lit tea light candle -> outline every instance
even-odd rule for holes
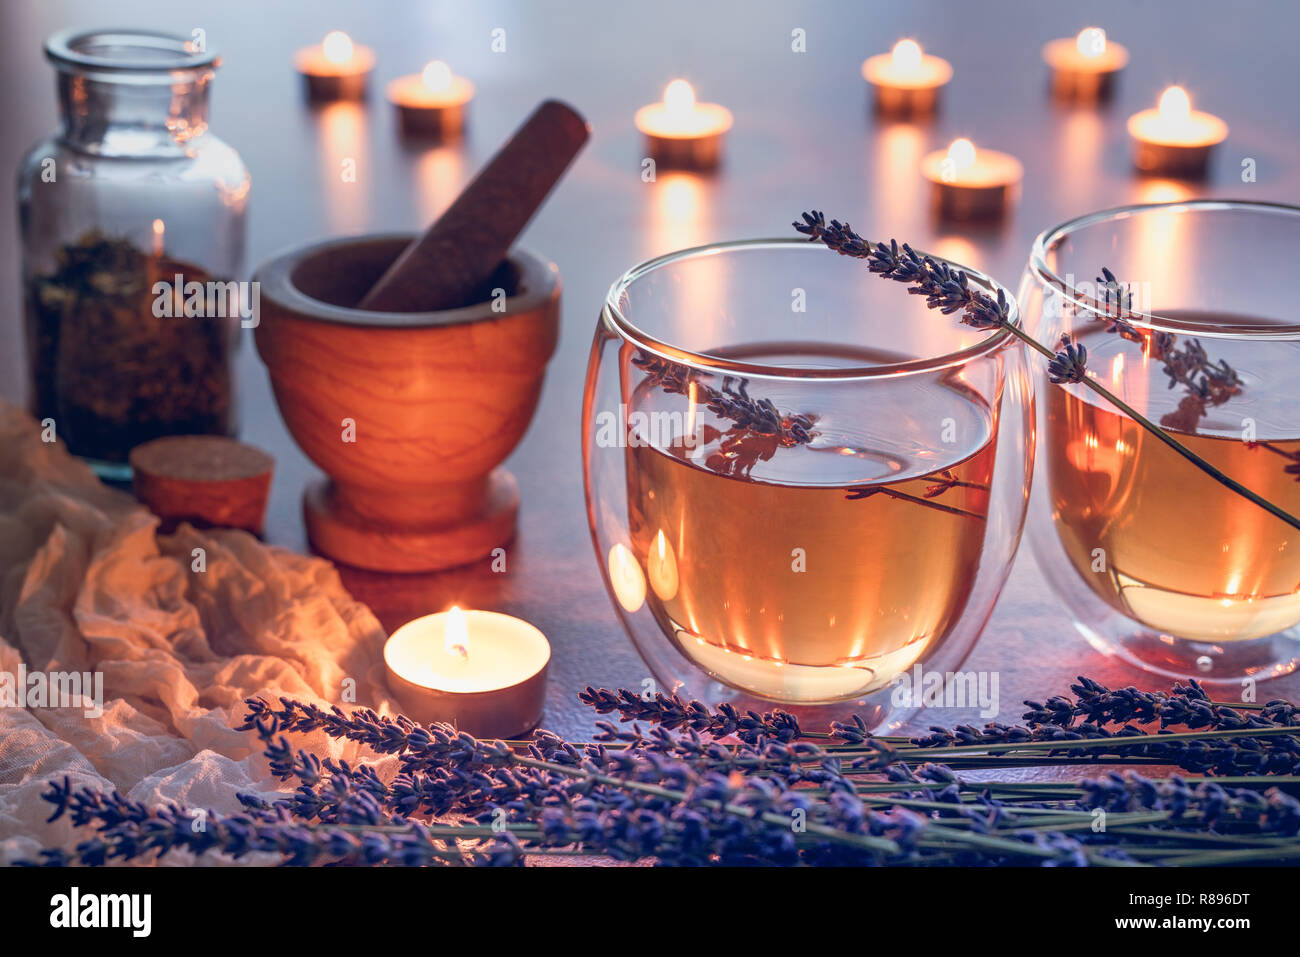
[[[658,165],[689,169],[709,169],[717,166],[720,161],[725,134],[732,127],[732,113],[720,104],[697,102],[692,86],[686,80],[674,79],[665,90],[663,102],[642,107],[635,114],[635,126],[644,134],[648,153]]]
[[[295,56],[295,65],[299,73],[304,77],[309,98],[315,101],[358,100],[365,98],[369,75],[373,69],[375,58],[372,48],[355,44],[346,33],[336,30],[326,34],[321,44],[300,49]]]
[[[432,61],[418,74],[401,77],[391,82],[387,89],[387,98],[397,108],[401,132],[407,136],[450,138],[459,135],[463,129],[466,106],[474,95],[474,86],[468,79],[454,75],[448,65],[441,61]]]
[[[406,715],[419,723],[446,722],[478,738],[508,738],[520,736],[537,725],[543,713],[550,647],[542,632],[527,622],[504,614],[485,611],[463,611],[454,605],[449,611],[420,617],[397,628],[384,647],[388,686]]]
[[[933,209],[942,218],[963,220],[999,217],[1013,201],[1023,176],[1023,167],[1019,160],[1009,154],[987,149],[977,150],[970,140],[962,138],[954,141],[947,150],[939,150],[926,155],[922,161],[922,173],[932,183]]]
[[[861,68],[863,77],[871,86],[874,92],[875,109],[882,115],[902,117],[928,114],[936,109],[942,88],[950,81],[953,73],[951,65],[942,58],[924,53],[919,44],[910,39],[900,39],[890,53],[873,56],[864,61]]]
[[[1162,93],[1157,109],[1140,111],[1128,119],[1128,130],[1135,143],[1134,163],[1141,172],[1197,178],[1205,173],[1214,147],[1227,138],[1228,126],[1224,121],[1210,113],[1193,110],[1187,92],[1180,86],[1170,86]]]
[[[1081,31],[1077,37],[1053,40],[1044,46],[1042,54],[1051,72],[1051,88],[1054,95],[1062,101],[1080,103],[1100,102],[1108,99],[1113,90],[1114,79],[1128,63],[1129,55],[1125,47],[1110,40],[1102,28],[1090,27]]]

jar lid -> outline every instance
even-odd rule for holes
[[[205,47],[199,40],[162,32],[132,29],[66,30],[53,34],[45,43],[46,56],[58,67],[103,72],[138,73],[168,75],[180,72],[214,68],[220,65],[220,57],[216,51]]]

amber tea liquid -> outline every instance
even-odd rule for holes
[[[842,406],[794,410],[798,398],[769,394],[776,385],[749,383],[751,393],[769,396],[784,411],[813,412],[820,436],[808,445],[778,448],[774,440],[742,433],[698,404],[694,447],[680,435],[659,442],[633,442],[627,451],[630,528],[634,552],[648,570],[647,604],[666,633],[675,637],[683,653],[722,681],[757,694],[788,700],[834,700],[882,687],[943,640],[969,599],[983,545],[996,443],[989,405],[954,377],[921,391],[913,384],[871,384],[843,397]],[[825,354],[798,344],[728,351],[728,355],[777,364],[860,364],[898,360],[877,352]],[[641,386],[633,405],[667,404],[654,389]]]
[[[1210,642],[1231,642],[1268,636],[1300,622],[1300,533],[1195,468],[1089,390],[1048,387],[1048,435],[1040,447],[1048,462],[1049,489],[1058,536],[1081,579],[1108,604],[1151,629],[1177,637]],[[1292,514],[1300,514],[1300,481],[1285,469],[1300,448],[1293,412],[1270,397],[1267,383],[1290,371],[1271,369],[1268,348],[1255,343],[1248,351],[1230,341],[1201,339],[1211,359],[1225,358],[1247,379],[1243,392],[1191,423],[1166,420],[1162,424],[1182,443],[1229,476]],[[1143,359],[1117,336],[1094,331],[1081,338],[1089,350],[1091,368],[1147,417],[1161,424],[1185,393],[1180,385],[1169,391],[1160,362]]]

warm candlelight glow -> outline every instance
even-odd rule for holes
[[[155,219],[152,224],[152,230],[153,238],[152,245],[153,255],[156,257],[162,257],[164,250],[165,225],[163,219]]]
[[[397,109],[400,128],[405,136],[428,137],[439,139],[459,137],[465,124],[465,111],[474,94],[474,86],[470,81],[454,74],[448,64],[440,60],[434,60],[427,63],[420,73],[398,77],[387,85],[387,98]]]
[[[550,656],[549,645],[542,633],[530,624],[505,614],[475,610],[466,611],[454,606],[446,612],[427,615],[407,623],[395,630],[384,646],[385,663],[392,674],[423,688],[453,693],[470,694],[509,688],[527,680],[543,670]]]
[[[368,162],[367,114],[360,104],[352,102],[334,102],[320,110],[318,128],[319,140],[312,153],[319,158],[320,173],[319,186],[327,201],[322,204],[325,216],[332,230],[342,232],[361,230],[370,214],[368,194],[339,175],[344,163],[351,160],[364,170]]]
[[[660,600],[669,601],[676,597],[679,587],[678,569],[675,554],[662,529],[660,529],[651,548],[647,561],[650,585]]]
[[[877,132],[873,161],[866,166],[873,180],[873,195],[875,206],[882,222],[907,222],[917,208],[918,196],[912,191],[898,188],[898,183],[910,181],[924,156],[926,136],[919,124],[909,123],[885,123]]]
[[[1167,88],[1162,94],[1159,100],[1158,111],[1161,120],[1173,126],[1187,123],[1191,115],[1191,108],[1190,97],[1181,86],[1174,85]]]
[[[475,610],[463,611],[455,605],[449,611],[420,617],[397,628],[385,644],[383,654],[388,685],[404,713],[421,722],[444,721],[478,737],[514,736],[534,726],[543,712],[550,647],[545,635],[529,623],[502,613]],[[468,654],[472,634],[473,654]]]
[[[1104,29],[1097,27],[1086,27],[1075,37],[1051,40],[1043,48],[1043,58],[1051,70],[1053,96],[1065,102],[1079,104],[1099,103],[1108,99],[1112,92],[1115,78],[1128,62],[1128,51],[1121,44],[1110,41]]]
[[[437,147],[424,150],[417,161],[415,184],[420,221],[433,222],[443,213],[460,192],[464,182],[465,157],[461,150],[451,147]]]
[[[709,209],[706,188],[695,175],[668,170],[659,175],[653,195],[645,252],[654,255],[705,243]]]
[[[690,83],[683,79],[674,79],[666,88],[664,94],[664,105],[667,113],[671,118],[684,121],[689,119],[696,109],[696,99],[694,91]]]
[[[1171,203],[1184,201],[1192,198],[1194,191],[1185,184],[1177,180],[1148,178],[1138,184],[1138,191],[1137,198],[1140,203]]]
[[[612,586],[619,603],[629,612],[636,612],[644,605],[646,596],[646,580],[640,566],[632,552],[623,543],[617,543],[610,549],[607,566]]]
[[[354,46],[350,37],[342,31],[336,30],[327,34],[322,43],[322,50],[326,59],[335,64],[342,64],[352,59],[354,52]]]
[[[939,57],[926,54],[914,39],[904,38],[897,41],[890,52],[874,55],[864,61],[861,68],[864,79],[872,86],[877,110],[886,115],[905,116],[931,113],[936,106],[939,90],[950,81],[952,74],[951,64]]]
[[[1163,90],[1156,108],[1140,111],[1129,118],[1128,129],[1135,142],[1135,164],[1139,170],[1154,174],[1200,176],[1206,171],[1212,149],[1226,138],[1229,128],[1219,117],[1192,108],[1190,96],[1182,86],[1174,85]]]
[[[458,606],[453,605],[447,613],[446,627],[444,637],[444,647],[447,654],[467,658],[469,653],[469,636],[464,613]]]
[[[374,51],[369,47],[354,44],[351,38],[344,32],[336,30],[327,34],[320,44],[298,50],[294,58],[295,68],[305,77],[309,97],[319,103],[337,100],[359,100],[365,97],[368,77],[374,66]]]
[[[422,73],[422,80],[425,87],[432,92],[444,92],[450,88],[452,81],[452,73],[448,65],[444,61],[436,60],[427,64]]]
[[[1080,55],[1089,58],[1101,57],[1106,51],[1107,41],[1106,34],[1103,29],[1095,27],[1088,27],[1079,33],[1076,40],[1076,48]]]
[[[634,119],[636,127],[645,135],[648,152],[655,161],[668,167],[699,169],[712,168],[718,164],[721,154],[723,137],[732,124],[732,114],[720,104],[698,101],[691,83],[679,78],[671,81],[665,88],[662,101],[644,106],[637,110]]]
[[[950,145],[947,156],[952,172],[957,172],[974,166],[976,159],[976,151],[972,142],[965,138],[959,138]]]
[[[900,39],[892,49],[892,60],[894,68],[901,73],[915,73],[920,69],[923,55],[920,45],[911,39]]]
[[[921,172],[934,186],[932,193],[932,206],[943,218],[970,219],[1001,215],[1013,199],[1023,177],[1023,167],[1019,160],[1009,154],[989,149],[977,150],[971,140],[963,137],[953,141],[947,150],[936,150],[926,155],[921,162]]]

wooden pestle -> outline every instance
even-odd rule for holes
[[[441,310],[467,305],[503,262],[509,249],[589,137],[589,125],[575,110],[558,100],[543,101],[431,228],[402,252],[359,303],[361,309],[396,312]]]

